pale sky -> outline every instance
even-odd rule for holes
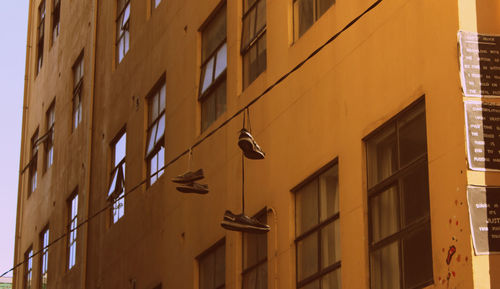
[[[2,135],[0,143],[0,228],[0,275],[13,267],[14,238],[17,202],[17,193],[19,170],[19,159],[24,81],[25,59],[27,26],[28,0],[18,0],[14,1],[0,0],[1,5],[0,14],[0,88],[1,86],[0,124]],[[12,276],[11,272],[6,276]]]

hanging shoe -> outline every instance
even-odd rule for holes
[[[228,230],[244,232],[249,233],[267,233],[270,229],[269,225],[260,222],[254,218],[251,218],[243,214],[235,215],[230,211],[226,209],[221,226]]]
[[[190,182],[192,183],[183,184],[179,186],[176,187],[177,190],[183,193],[189,193],[202,194],[206,194],[209,192],[208,187],[208,185],[204,184],[194,183],[196,182]]]
[[[197,180],[203,179],[204,177],[203,173],[203,169],[200,169],[194,172],[190,171],[189,171],[182,175],[179,175],[173,178],[172,181],[172,182],[179,183],[191,183]]]
[[[250,159],[264,159],[265,155],[265,154],[259,146],[255,141],[253,137],[247,130],[243,128],[240,133],[239,139],[238,140],[238,144],[241,149],[246,157]]]

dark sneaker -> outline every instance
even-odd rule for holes
[[[176,187],[177,190],[183,193],[189,193],[202,194],[206,194],[209,192],[208,187],[208,185],[204,184],[200,184],[193,182],[185,184],[183,184]]]
[[[267,224],[263,224],[257,220],[249,217],[243,214],[235,215],[230,211],[226,210],[223,220],[221,223],[222,227],[228,230],[244,232],[249,233],[266,233],[271,229]]]
[[[264,159],[265,155],[265,154],[259,146],[255,141],[253,137],[247,130],[243,128],[240,133],[240,134],[238,142],[239,147],[241,148],[245,156],[246,157],[250,159]]]
[[[204,178],[203,171],[204,170],[200,169],[194,172],[190,171],[189,171],[182,175],[177,176],[172,179],[172,182],[179,183],[191,183],[197,180],[203,179]]]

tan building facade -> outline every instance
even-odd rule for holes
[[[235,0],[219,1],[131,0],[81,1],[31,0],[30,4],[15,256],[14,288],[175,288],[198,289],[240,288],[244,289],[431,288],[500,288],[500,257],[495,254],[494,225],[489,226],[489,255],[476,255],[469,207],[468,186],[500,186],[498,172],[474,170],[469,166],[464,102],[482,98],[463,96],[458,31],[500,34],[500,3],[482,0],[380,0],[376,1],[308,0]],[[245,214],[271,227],[264,235],[235,231],[220,227],[227,210]],[[264,158],[255,160],[243,155],[238,143],[244,126],[265,154]],[[202,168],[205,177],[195,183],[209,185],[207,194],[192,189],[194,185],[173,183],[171,178]]]

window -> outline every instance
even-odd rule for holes
[[[257,78],[266,68],[266,0],[243,0],[243,23],[241,47],[241,53],[243,57],[243,87],[245,88]]]
[[[267,234],[257,234],[243,233],[243,256],[242,289],[267,289],[267,278],[268,274],[267,263]],[[264,210],[255,217],[255,218],[263,224],[267,224],[266,211]]]
[[[302,36],[313,24],[315,22],[334,4],[336,0],[293,0],[293,7],[294,29],[294,40],[296,40]]]
[[[37,128],[34,134],[31,139],[31,159],[29,165],[29,191],[28,195],[30,195],[34,192],[37,187],[37,171],[38,149],[38,130]]]
[[[162,0],[151,0],[151,7],[154,9],[158,7]]]
[[[216,13],[210,21],[202,30],[202,50],[200,88],[199,100],[201,105],[201,129],[203,131],[221,115],[226,109],[226,78],[227,56],[226,33],[226,4],[224,4]]]
[[[45,289],[47,288],[48,266],[48,256],[49,234],[49,229],[48,227],[42,231],[41,236],[41,246],[42,250],[41,259],[41,264],[40,287],[41,289]]]
[[[53,0],[52,22],[52,42],[54,43],[58,36],[60,31],[60,0]]]
[[[74,131],[78,127],[82,120],[82,92],[84,72],[84,56],[83,51],[73,66],[73,75],[74,79],[73,92],[73,118],[72,116],[73,123],[72,127]]]
[[[31,289],[32,287],[33,264],[33,249],[31,246],[26,252],[24,256],[25,261],[24,266],[24,289]]]
[[[112,215],[112,219],[113,223],[117,223],[120,218],[124,216],[125,202],[125,188],[124,184],[125,180],[125,168],[126,146],[126,132],[122,131],[119,135],[111,145],[112,153],[112,157],[111,159],[113,168],[111,174],[111,181],[108,193],[108,200],[113,201]]]
[[[428,179],[425,110],[425,105],[423,99],[405,111],[371,135],[365,139],[367,152],[368,205],[371,288],[422,288],[433,283]]]
[[[45,18],[46,10],[45,4],[45,0],[42,0],[39,6],[38,11],[38,16],[39,18],[37,36],[38,36],[37,41],[37,66],[36,73],[38,74],[40,71],[43,63],[44,41]]]
[[[340,270],[341,262],[339,204],[338,165],[335,163],[326,167],[293,190],[295,194],[296,210],[295,214],[296,222],[296,236],[295,243],[296,247],[297,281],[297,288],[341,289],[341,277]]]
[[[129,49],[129,44],[130,38],[129,31],[130,9],[130,0],[117,0],[117,14],[118,16],[116,22],[116,43],[117,57],[118,63],[120,63],[128,51]]]
[[[146,157],[148,169],[147,168],[149,179],[149,185],[153,185],[164,172],[163,168],[165,161],[165,143],[164,139],[165,125],[165,114],[166,92],[166,88],[164,78],[148,98],[148,107],[149,111],[148,116],[147,146]]]
[[[46,163],[45,169],[49,169],[51,166],[53,162],[54,144],[54,133],[55,111],[55,102],[53,102],[50,106],[46,114],[47,124],[46,132],[47,136],[45,143],[45,165]]]
[[[78,194],[75,192],[69,201],[69,239],[68,246],[69,251],[68,258],[69,256],[68,263],[68,269],[72,269],[76,262],[76,250],[77,240],[78,206]]]
[[[199,289],[221,289],[225,288],[225,242],[226,241],[222,240],[215,245],[210,249],[204,253],[198,258],[199,266]]]

